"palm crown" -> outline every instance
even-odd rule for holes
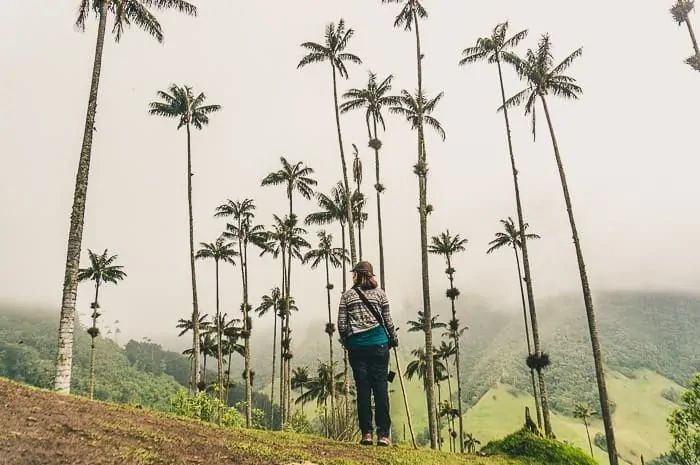
[[[516,227],[512,218],[508,217],[507,219],[501,219],[500,222],[504,227],[504,231],[495,232],[495,238],[489,242],[490,247],[487,251],[487,255],[505,246],[520,248],[522,248],[522,244],[520,232]],[[535,239],[540,239],[539,235],[533,233],[525,234],[526,240]],[[528,224],[524,222],[524,230],[527,230]]]
[[[330,195],[318,192],[316,196],[318,204],[322,210],[306,215],[305,224],[309,225],[314,224],[323,225],[332,223],[338,221],[343,225],[347,222],[345,189],[341,180],[331,191]],[[364,202],[364,196],[356,191],[352,194],[353,212],[353,219],[358,217],[363,208]],[[362,213],[362,220],[366,221],[368,217],[368,213]]]
[[[507,100],[502,107],[508,108],[519,105],[525,102],[525,115],[532,114],[532,127],[533,139],[536,135],[536,120],[535,103],[537,97],[543,97],[550,94],[568,99],[578,99],[582,92],[582,88],[576,84],[574,78],[563,74],[582,53],[582,47],[576,50],[555,66],[552,51],[552,47],[549,35],[545,34],[541,37],[536,50],[528,49],[524,59],[519,57],[512,53],[503,53],[504,60],[512,64],[520,77],[528,83],[528,87],[522,90]]]
[[[476,45],[462,50],[463,58],[459,61],[459,65],[463,65],[473,63],[484,60],[492,64],[502,61],[505,53],[516,46],[527,37],[528,31],[526,30],[521,31],[512,36],[507,38],[509,24],[507,21],[497,25],[493,30],[491,36],[477,39]]]
[[[313,42],[304,42],[300,46],[310,52],[302,58],[297,67],[299,69],[313,63],[317,63],[329,61],[332,67],[339,73],[341,77],[348,78],[348,73],[344,62],[351,62],[357,64],[362,64],[361,59],[355,55],[344,51],[355,31],[351,28],[346,28],[345,21],[341,18],[338,22],[337,27],[335,23],[329,23],[326,27],[324,45]]]
[[[306,199],[310,199],[314,192],[312,186],[317,186],[317,181],[310,177],[314,172],[312,168],[305,166],[303,162],[299,162],[292,164],[284,157],[279,157],[283,167],[275,172],[269,173],[261,182],[261,186],[280,185],[286,185],[287,198],[291,199],[292,194],[296,191]]]
[[[410,320],[406,322],[409,326],[408,332],[424,332],[426,326],[425,324],[426,322],[423,311],[418,311],[417,314],[418,316],[416,320]],[[445,323],[438,321],[439,315],[435,315],[431,317],[431,329],[443,328],[447,327]]]
[[[92,250],[88,249],[90,263],[90,267],[79,269],[78,274],[78,282],[90,280],[94,281],[98,284],[106,282],[116,284],[128,275],[122,270],[123,266],[113,264],[117,259],[119,255],[108,255],[108,251],[106,248],[103,253],[99,255],[95,254]]]
[[[311,268],[316,268],[322,262],[326,260],[334,267],[337,268],[341,266],[343,262],[349,262],[347,251],[341,248],[333,247],[333,235],[328,233],[324,230],[320,230],[317,234],[319,241],[318,247],[307,252],[304,257],[304,262],[310,263]]]
[[[465,238],[461,238],[459,234],[452,236],[448,230],[441,233],[437,236],[433,236],[431,239],[431,243],[428,248],[428,252],[433,254],[445,256],[448,259],[454,254],[465,250],[465,246],[469,240]]]
[[[112,31],[115,37],[115,41],[119,42],[124,32],[124,26],[130,26],[134,23],[140,28],[161,42],[163,41],[163,32],[160,24],[149,8],[154,7],[161,10],[168,9],[173,9],[192,16],[197,16],[197,7],[183,0],[109,0],[106,11],[114,16],[114,25]],[[91,10],[98,14],[105,0],[80,0],[76,22],[76,27],[83,32]]]
[[[226,231],[221,234],[229,240],[239,239],[244,244],[251,243],[259,247],[263,248],[265,244],[265,232],[262,225],[253,225],[254,211],[256,207],[253,200],[247,198],[242,201],[238,200],[234,201],[229,199],[223,204],[216,208],[215,217],[233,217],[235,223],[227,223]]]
[[[381,125],[384,130],[386,127],[382,112],[385,107],[392,106],[400,106],[400,100],[398,96],[387,95],[391,90],[391,82],[393,79],[393,75],[389,75],[381,82],[377,82],[377,75],[370,71],[367,86],[361,89],[355,88],[350,89],[344,93],[343,98],[347,101],[340,106],[340,112],[345,113],[354,110],[364,108],[366,109],[365,118],[368,125],[370,121]]]
[[[278,313],[282,306],[283,301],[281,295],[281,291],[279,287],[275,287],[271,290],[269,295],[265,295],[262,297],[261,304],[254,311],[261,317],[265,315],[268,311],[272,310],[274,314]]]
[[[195,253],[195,258],[202,259],[214,259],[216,263],[221,262],[228,263],[232,265],[235,265],[234,257],[238,256],[238,252],[233,248],[233,244],[229,242],[225,242],[225,238],[221,236],[213,243],[207,243],[201,242],[200,244],[201,248]]]
[[[445,132],[440,122],[431,115],[437,105],[444,95],[443,91],[431,100],[427,99],[424,93],[413,95],[402,89],[401,94],[398,98],[398,104],[389,108],[389,112],[404,117],[410,123],[413,130],[418,130],[422,119],[423,124],[432,127],[444,141],[445,139]]]
[[[395,19],[394,26],[398,28],[402,27],[407,31],[411,30],[416,17],[423,19],[428,17],[428,13],[418,0],[382,0],[382,3],[403,3],[404,5],[402,9]]]
[[[204,93],[199,93],[196,97],[191,87],[187,86],[182,87],[172,84],[167,91],[158,91],[157,94],[162,101],[149,103],[149,113],[152,115],[179,119],[178,129],[189,124],[200,130],[209,123],[209,115],[220,110],[221,105],[205,105],[206,97]]]

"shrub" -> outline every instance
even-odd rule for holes
[[[505,455],[510,457],[528,459],[528,463],[532,465],[598,465],[593,459],[581,450],[557,441],[542,438],[534,435],[523,429],[502,439],[489,442],[482,450],[487,453]]]
[[[222,402],[218,399],[207,396],[205,392],[201,392],[194,396],[188,395],[184,390],[180,390],[176,396],[171,399],[171,406],[170,413],[183,417],[207,422],[216,423],[219,413],[222,412],[222,418],[221,425],[227,427],[241,427],[245,426],[245,418],[235,408],[225,407]]]

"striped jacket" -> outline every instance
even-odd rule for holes
[[[337,322],[339,334],[342,340],[352,335],[360,333],[376,328],[379,324],[377,320],[371,312],[365,305],[354,288],[352,288],[343,293],[340,299]],[[381,315],[383,319],[390,339],[397,340],[395,327],[391,318],[388,298],[381,288],[362,290],[368,301],[373,304],[375,308]]]

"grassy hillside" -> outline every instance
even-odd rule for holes
[[[173,418],[165,415],[106,404],[30,388],[0,380],[0,415],[3,419],[3,428],[0,434],[0,464],[24,465],[37,464],[47,465],[88,463],[92,465],[120,464],[125,465],[184,465],[199,464],[276,465],[302,462],[321,465],[416,465],[425,463],[435,465],[523,465],[519,460],[499,457],[458,456],[431,451],[396,448],[387,449],[334,442],[316,437],[264,431],[225,429],[193,421]]]

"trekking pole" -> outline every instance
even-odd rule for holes
[[[397,351],[394,346],[393,350],[395,358],[395,362],[397,367],[397,374],[398,374],[403,397],[404,402],[411,441],[413,448],[417,450],[417,446],[414,433],[410,411],[407,396],[403,378],[403,371],[401,367]]]

